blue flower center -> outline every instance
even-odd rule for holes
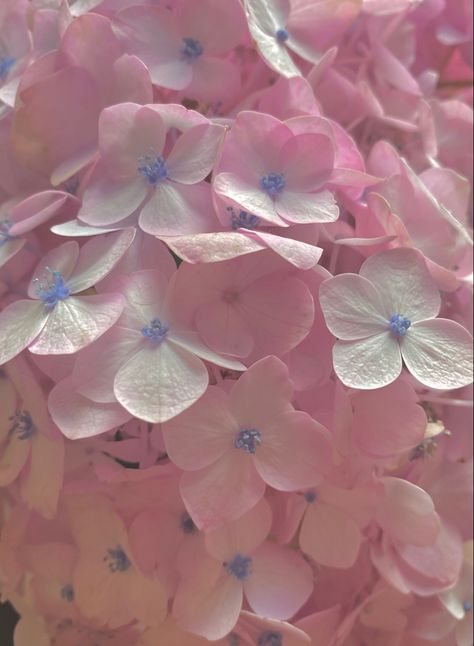
[[[393,314],[390,319],[389,325],[391,330],[396,336],[401,337],[405,336],[408,330],[411,325],[411,321],[407,318],[399,314]]]
[[[280,43],[283,43],[288,40],[289,36],[289,35],[288,31],[284,28],[280,28],[275,32],[275,36],[276,40]]]
[[[281,633],[273,631],[264,631],[259,637],[257,642],[258,646],[282,646],[283,642],[283,637]]]
[[[31,416],[29,412],[25,410],[20,410],[15,413],[15,415],[9,419],[13,422],[13,424],[9,431],[10,435],[16,433],[17,437],[21,440],[26,440],[30,438],[37,430],[34,424]]]
[[[196,532],[197,528],[192,519],[187,512],[183,512],[183,513],[180,520],[180,524],[182,531],[186,534],[193,534]]]
[[[243,429],[239,431],[234,443],[235,448],[243,449],[246,453],[255,454],[257,448],[261,443],[261,435],[259,431],[255,429]]]
[[[3,56],[5,57],[0,57],[0,78],[3,79],[7,76],[11,69],[14,65],[16,61],[14,58],[7,56]]]
[[[267,192],[268,195],[273,198],[280,194],[284,190],[286,183],[283,174],[275,172],[271,172],[261,178],[260,183],[260,187]]]
[[[463,608],[465,612],[469,612],[473,609],[473,605],[471,601],[464,601],[463,606]]]
[[[257,227],[260,222],[260,218],[246,211],[240,210],[238,214],[234,211],[233,207],[227,207],[227,211],[229,211],[230,215],[230,222],[232,230],[236,230],[240,228],[245,228],[251,230]]]
[[[106,563],[111,572],[123,572],[129,569],[131,565],[131,563],[123,548],[119,545],[114,548],[107,549],[107,554],[102,560]]]
[[[231,562],[227,563],[223,563],[228,573],[235,577],[237,579],[241,581],[245,580],[249,577],[251,573],[252,563],[252,558],[244,556],[238,553],[234,557]]]
[[[315,491],[313,490],[309,490],[305,492],[304,497],[307,503],[312,503],[317,499],[317,495]]]
[[[56,306],[58,302],[64,300],[70,296],[70,290],[65,284],[64,279],[59,271],[47,269],[51,276],[46,282],[39,283],[38,287],[36,291],[37,295],[43,302],[47,309],[52,309]]]
[[[74,590],[72,585],[70,584],[66,584],[61,588],[60,595],[62,599],[68,602],[72,602],[74,599]]]
[[[203,48],[199,41],[193,38],[187,37],[182,39],[183,45],[180,51],[184,59],[190,62],[195,60],[200,57],[203,53]]]
[[[152,186],[155,186],[164,180],[168,178],[168,171],[165,164],[163,156],[159,155],[145,155],[138,158],[139,165],[138,168],[138,172],[144,176]]]
[[[170,329],[162,323],[159,318],[155,318],[151,320],[149,325],[142,327],[141,332],[143,336],[148,338],[153,341],[158,342],[163,341],[167,334]]]
[[[9,231],[12,226],[12,222],[8,219],[0,220],[0,247],[6,243],[15,237],[10,235]]]

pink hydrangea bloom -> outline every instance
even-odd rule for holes
[[[327,325],[333,334],[339,338],[333,349],[334,365],[337,375],[348,386],[363,389],[379,388],[391,383],[400,375],[403,361],[410,372],[422,383],[432,388],[447,389],[457,388],[472,382],[470,353],[472,349],[472,338],[467,330],[452,320],[437,318],[441,303],[439,293],[428,272],[421,256],[412,250],[396,249],[374,255],[363,263],[359,275],[345,274],[330,279],[321,285],[320,298]]]

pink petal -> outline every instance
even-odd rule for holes
[[[315,502],[309,503],[300,531],[299,541],[302,551],[313,558],[320,565],[337,568],[349,568],[353,566],[358,556],[361,543],[361,532],[359,527],[349,515],[336,507],[328,505],[316,498]]]
[[[272,515],[269,503],[263,498],[250,510],[236,520],[216,529],[206,532],[205,539],[207,552],[217,560],[225,561],[238,553],[245,555],[254,551],[267,537],[271,529]]]
[[[385,493],[384,503],[379,507],[376,518],[380,526],[389,534],[391,539],[414,545],[424,546],[433,544],[440,530],[440,521],[431,498],[424,490],[408,481],[392,477],[384,477],[383,482]]]
[[[163,120],[159,114],[154,110],[131,103],[125,103],[104,109],[99,120],[99,147],[102,159],[110,177],[116,179],[122,178],[131,180],[137,175],[141,157],[151,153],[159,155],[164,148],[166,132]]]
[[[38,298],[37,294],[38,288],[38,282],[50,278],[50,270],[59,271],[64,280],[68,279],[72,273],[77,262],[79,251],[79,244],[75,241],[68,241],[53,249],[44,256],[35,268],[34,275],[28,287],[28,296],[31,298]]]
[[[192,2],[184,3],[180,19],[181,33],[192,36],[202,44],[206,55],[215,56],[225,54],[238,45],[246,28],[245,17],[241,4],[236,0],[230,0],[224,8],[220,0],[204,0],[198,5]],[[217,30],[210,21],[202,20],[202,15],[212,15],[214,24],[220,26]]]
[[[398,248],[378,253],[365,261],[360,270],[360,275],[372,282],[375,286],[384,304],[386,315],[388,319],[394,314],[399,314],[407,317],[413,322],[436,317],[439,311],[441,302],[439,292],[424,263],[422,255],[413,249]]]
[[[162,431],[167,452],[172,461],[180,468],[186,470],[197,470],[212,464],[230,448],[232,448],[234,439],[239,430],[236,422],[230,415],[228,411],[228,395],[216,387],[210,386],[202,397],[191,407],[172,420],[163,424]]]
[[[337,341],[333,348],[333,362],[335,371],[340,380],[347,386],[367,390],[382,387],[391,383],[400,375],[402,368],[402,360],[398,343],[388,331],[365,339],[350,341]]]
[[[472,383],[472,338],[468,331],[455,321],[444,319],[435,319],[417,323],[411,327],[409,331],[400,344],[403,358],[408,369],[419,381],[430,388],[447,389],[453,389]]]
[[[291,549],[279,546],[273,543],[267,542],[252,554],[252,573],[244,583],[245,596],[253,610],[260,615],[277,619],[288,619],[293,616],[306,601],[313,590],[313,573],[309,565],[300,554]]]
[[[239,233],[232,231],[225,231],[223,232],[207,233],[169,237],[160,236],[160,238],[176,254],[187,263],[202,263],[217,262],[230,259],[265,249],[265,245],[255,240],[249,239]]]
[[[52,440],[38,432],[32,437],[31,452],[31,457],[28,472],[21,484],[21,494],[28,507],[32,508],[44,517],[50,519],[55,517],[59,498],[63,484],[64,462],[64,445],[63,438]]]
[[[222,97],[233,97],[238,93],[240,85],[240,76],[238,67],[232,62],[228,60],[217,58],[213,58],[203,55],[192,64],[192,79],[190,83],[186,88],[186,95],[199,100],[209,102],[218,100]]]
[[[180,484],[180,492],[188,510],[198,528],[207,531],[218,527],[227,522],[235,520],[251,509],[264,495],[265,485],[255,468],[252,456],[232,446],[221,458],[209,466],[197,471],[185,472],[182,476]]]
[[[203,395],[208,384],[208,372],[201,360],[185,350],[164,340],[155,348],[152,343],[145,342],[141,350],[122,367],[115,378],[114,389],[118,401],[132,414],[149,422],[160,423],[171,419],[190,406]]]
[[[84,244],[80,251],[78,260],[74,270],[67,282],[68,287],[72,293],[80,292],[89,288],[97,283],[108,274],[119,261],[131,245],[135,236],[135,228],[129,228],[122,231],[106,234],[90,240]]]
[[[213,185],[214,189],[218,195],[229,198],[244,209],[272,224],[281,225],[285,224],[277,214],[274,203],[270,197],[257,185],[253,185],[232,173],[223,172],[218,174],[215,179]]]
[[[73,378],[66,378],[55,386],[49,395],[48,406],[52,419],[68,439],[72,440],[95,436],[115,428],[129,420],[130,414],[117,403],[100,404],[92,401],[81,395],[76,390],[76,383]]]
[[[296,223],[310,223],[333,222],[339,217],[339,209],[336,203],[334,196],[330,191],[324,190],[314,193],[305,193],[285,189],[275,202],[275,207],[277,212],[280,217],[289,222]]]
[[[18,433],[14,433],[4,447],[0,456],[0,486],[5,487],[9,485],[16,480],[26,463],[30,454],[31,444],[28,440],[21,439]]]
[[[336,337],[348,341],[366,338],[371,335],[378,334],[389,329],[389,319],[384,316],[383,304],[377,291],[369,281],[355,274],[342,274],[325,281],[321,284],[319,293],[321,305],[327,326]]]
[[[225,130],[222,126],[211,124],[200,124],[186,130],[178,139],[166,161],[170,179],[174,181],[186,184],[194,184],[205,179],[214,167],[217,155],[225,134]]]
[[[291,491],[311,486],[320,481],[321,474],[327,471],[332,458],[332,448],[328,438],[328,432],[305,412],[301,411],[286,412],[263,426],[258,428],[261,432],[261,444],[257,449],[254,457],[257,470],[264,481],[277,490]]]
[[[423,440],[427,423],[427,417],[421,406],[417,404],[418,396],[412,387],[405,381],[399,379],[389,385],[375,391],[364,391],[356,393],[351,400],[354,413],[353,424],[353,433],[354,441],[361,450],[370,456],[386,458],[402,454],[414,448]]]
[[[147,194],[147,186],[146,179],[137,173],[137,178],[114,180],[104,175],[101,167],[96,167],[96,174],[88,184],[83,196],[83,202],[77,218],[86,223],[95,226],[107,226],[121,221],[131,214],[141,205]]]
[[[315,191],[328,181],[334,165],[334,146],[330,138],[321,134],[309,133],[296,135],[285,143],[280,152],[280,161],[288,190],[296,192],[308,192]]]
[[[174,599],[173,608],[173,615],[181,626],[195,634],[200,635],[210,640],[217,640],[222,638],[231,631],[237,622],[242,605],[243,595],[241,582],[227,573],[220,562],[207,558],[197,565],[195,571],[181,581]]]
[[[201,307],[197,310],[195,320],[197,329],[205,343],[217,352],[232,355],[238,357],[247,357],[255,346],[250,326],[233,306],[223,300],[219,300]]]
[[[194,332],[182,330],[170,330],[170,340],[180,347],[194,354],[204,360],[222,367],[238,371],[244,371],[247,367],[236,359],[221,356],[210,349],[202,342],[198,334]]]
[[[284,259],[297,268],[305,270],[311,269],[318,263],[322,253],[322,248],[301,241],[271,234],[256,230],[251,232],[246,230],[242,232],[246,237],[255,240],[263,241],[267,246]]]
[[[30,347],[30,351],[37,354],[71,354],[90,344],[108,330],[117,320],[122,312],[124,304],[123,297],[119,294],[101,294],[81,297],[72,296],[58,303],[49,314],[45,325],[37,340]]]
[[[165,181],[155,188],[150,198],[144,206],[139,217],[139,224],[143,231],[152,235],[162,236],[170,236],[188,234],[195,232],[199,233],[202,228],[201,223],[205,226],[207,222],[207,214],[212,211],[211,191],[209,184],[204,183],[190,185],[184,184],[175,184],[171,182]]]
[[[272,356],[260,360],[253,364],[249,370],[241,376],[235,384],[230,394],[229,405],[229,411],[238,422],[241,428],[258,428],[267,424],[279,415],[293,410],[290,401],[294,389],[289,379],[287,366],[280,360]]]
[[[46,312],[42,302],[22,300],[13,303],[5,308],[0,314],[0,336],[2,340],[0,347],[0,366],[14,357],[27,347],[39,334],[44,327],[48,319],[48,313]]]

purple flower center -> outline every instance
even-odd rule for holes
[[[472,610],[473,606],[472,602],[470,601],[464,601],[463,604],[463,608],[465,612],[469,612]]]
[[[26,440],[30,438],[37,430],[34,424],[31,416],[29,412],[25,410],[20,410],[15,413],[15,415],[9,419],[13,422],[13,424],[9,431],[10,434],[16,433],[20,440]]]
[[[258,646],[282,646],[283,642],[283,637],[281,633],[272,631],[264,631],[259,637],[257,642]]]
[[[3,79],[6,77],[15,63],[16,62],[14,58],[7,56],[3,56],[5,57],[0,57],[0,78]]]
[[[270,197],[274,198],[284,190],[286,183],[283,174],[275,172],[271,172],[261,178],[260,183],[260,187],[267,192]]]
[[[255,454],[257,448],[261,443],[261,435],[259,431],[255,429],[243,429],[239,431],[234,443],[235,448],[243,449],[246,453]]]
[[[168,177],[168,171],[165,164],[163,156],[159,155],[146,155],[139,157],[138,162],[139,160],[138,172],[144,176],[152,186],[155,186]]]
[[[110,571],[115,572],[123,572],[129,569],[131,565],[131,563],[123,548],[119,545],[114,548],[107,549],[107,555],[102,559],[107,565]]]
[[[9,219],[5,219],[0,221],[0,247],[6,243],[15,237],[10,235],[9,231],[12,225],[12,223]]]
[[[393,314],[390,319],[390,329],[396,336],[401,337],[405,336],[408,330],[411,325],[411,321],[407,318],[402,315],[398,314]]]
[[[44,303],[47,309],[52,309],[56,306],[58,302],[64,300],[70,296],[70,290],[65,284],[64,280],[60,272],[49,268],[46,269],[52,277],[45,282],[40,283],[36,291],[37,295]]]
[[[60,595],[62,599],[68,602],[72,602],[74,599],[74,590],[72,585],[70,584],[66,584],[61,588]]]
[[[187,37],[183,39],[183,46],[180,51],[184,59],[190,62],[195,60],[200,57],[203,53],[203,48],[199,41],[193,38]]]
[[[151,320],[149,325],[142,327],[141,332],[142,335],[152,340],[152,341],[159,342],[163,341],[166,336],[169,329],[167,326],[163,325],[159,318],[155,318]]]
[[[228,573],[235,577],[237,579],[241,581],[245,580],[249,577],[251,573],[252,563],[252,558],[244,556],[238,553],[234,557],[231,562],[227,563],[223,563]]]
[[[305,492],[304,497],[307,503],[312,503],[317,499],[317,495],[315,491],[313,490],[309,490]]]
[[[233,207],[228,207],[227,209],[231,215],[230,220],[232,230],[236,230],[240,228],[245,228],[251,230],[257,227],[260,222],[260,218],[246,211],[240,210],[237,215]]]
[[[288,31],[284,28],[280,28],[275,32],[275,36],[276,40],[280,43],[283,43],[288,40],[289,36],[289,35]]]

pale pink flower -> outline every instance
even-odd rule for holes
[[[307,414],[293,409],[290,403],[292,389],[286,366],[274,357],[267,357],[254,364],[235,384],[229,395],[217,387],[210,387],[200,401],[179,417],[163,426],[163,433],[166,449],[173,462],[185,472],[181,478],[180,491],[192,519],[200,529],[210,529],[237,518],[249,510],[263,497],[266,484],[283,491],[291,491],[317,484],[330,466],[331,446],[327,431]]]
[[[109,226],[121,221],[140,208],[138,223],[144,231],[154,235],[171,235],[193,233],[212,208],[210,185],[203,181],[212,169],[225,132],[222,126],[210,123],[207,119],[195,112],[185,110],[182,106],[165,105],[163,110],[152,105],[140,106],[136,104],[128,103],[114,106],[103,111],[99,120],[99,142],[100,158],[85,188],[82,206],[78,214],[79,220],[95,226]],[[182,133],[174,142],[167,135],[172,128],[178,128]]]
[[[320,294],[321,304],[329,330],[341,340],[336,342],[333,349],[334,368],[341,381],[348,386],[366,390],[383,387],[394,381],[402,372],[402,358],[408,370],[422,383],[432,388],[453,389],[471,383],[472,364],[470,357],[472,350],[472,337],[466,329],[454,321],[446,319],[437,319],[441,304],[440,295],[419,252],[407,249],[394,249],[372,256],[363,263],[359,275],[343,274],[330,279],[321,285]]]
[[[265,541],[271,526],[271,511],[267,501],[261,500],[253,509],[237,520],[207,533],[205,539],[208,555],[203,551],[187,569],[187,576],[182,579],[174,600],[172,613],[180,625],[186,629],[212,640],[224,637],[237,623],[242,606],[244,595],[251,608],[258,614],[277,619],[289,619],[302,606],[312,591],[312,570],[300,555],[291,549],[279,546],[269,541]]]
[[[0,330],[3,340],[0,356],[0,365],[14,357],[27,347],[35,354],[63,354],[74,353],[91,343],[112,326],[121,314],[123,307],[123,300],[120,294],[108,294],[75,296],[99,282],[116,264],[133,240],[134,230],[126,230],[119,233],[91,240],[80,249],[76,241],[67,242],[48,253],[37,266],[28,291],[31,300],[19,300],[6,307],[0,314]]]

